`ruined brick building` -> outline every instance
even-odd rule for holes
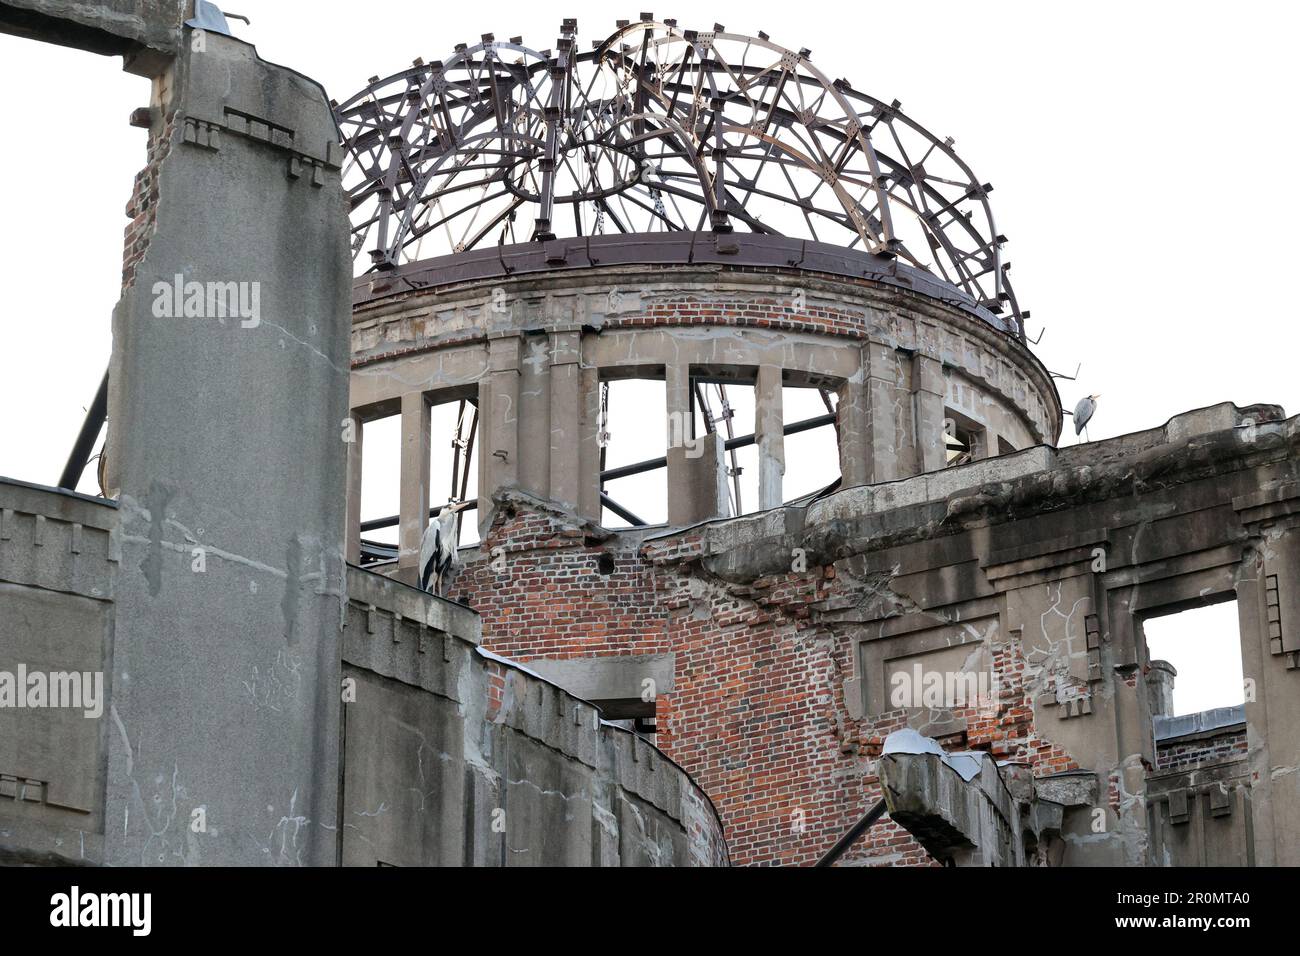
[[[909,865],[952,860],[1063,865],[1295,862],[1295,753],[1286,728],[1296,719],[1287,686],[1298,643],[1283,582],[1295,579],[1296,424],[1275,407],[1199,409],[1148,432],[1057,450],[1063,414],[1052,378],[1027,345],[983,185],[951,150],[897,109],[818,72],[808,55],[718,28],[696,32],[644,16],[583,52],[570,23],[552,54],[492,38],[381,80],[339,107],[353,157],[354,249],[367,267],[354,287],[351,408],[358,434],[384,416],[401,416],[401,515],[362,523],[359,489],[364,440],[353,445],[349,556],[413,583],[425,518],[445,480],[430,471],[430,408],[456,402],[460,495],[475,477],[480,535],[448,593],[481,614],[484,643],[636,725],[692,774],[719,807],[733,863],[813,864],[883,796],[892,813],[854,842],[841,861]],[[1244,671],[1259,693],[1241,709],[1194,726],[1168,718],[1170,667],[1151,664],[1142,639],[1144,617],[1226,597],[1239,600]],[[663,382],[664,458],[631,467],[607,466],[603,446],[618,423],[607,390],[628,378]],[[817,425],[834,430],[839,466],[819,492],[794,498],[782,489],[787,439]],[[888,692],[913,668],[984,678],[993,695],[967,705],[898,707]],[[504,102],[536,110],[534,139],[497,127],[488,105],[457,94],[465,77],[493,75],[504,88],[522,65],[538,87]],[[881,753],[890,732],[906,728],[997,763],[969,782],[932,755]],[[619,479],[650,467],[666,477],[667,521],[646,523],[616,498]],[[464,146],[406,171],[400,163],[442,127],[426,118],[437,104],[465,122]],[[758,512],[736,515],[736,448],[757,447]],[[708,388],[752,389],[754,416],[727,435]],[[516,188],[483,199],[477,188],[497,156],[509,156]],[[802,421],[784,412],[797,390],[820,392],[831,420]],[[581,97],[626,79],[622,116],[599,117],[610,100]],[[613,151],[620,123],[644,149],[629,159]],[[464,474],[477,441],[477,475]],[[395,524],[388,548],[372,540]]]
[[[32,714],[26,739],[0,733],[12,808],[0,803],[0,853],[21,860],[65,859],[74,834],[92,834],[94,862],[599,863],[1141,866],[1300,863],[1300,698],[1290,686],[1300,661],[1300,423],[1272,405],[1194,409],[1153,430],[1058,449],[1063,411],[1052,376],[1029,348],[984,184],[951,149],[898,108],[819,72],[808,51],[644,15],[583,48],[572,20],[550,50],[488,36],[336,100],[217,28],[195,53],[189,26],[118,40],[154,84],[149,165],[138,181],[110,377],[104,499],[1,482],[0,585],[48,615],[21,652],[63,666],[102,660],[112,680],[113,726]],[[1148,654],[1143,621],[1178,609],[1235,599],[1247,696],[1243,708],[1173,717],[1171,668]],[[260,330],[155,324],[147,289],[177,272],[262,281]],[[478,533],[439,598],[417,589],[422,538],[439,506],[459,498]],[[635,380],[661,389],[651,457],[630,465],[607,461],[613,390]],[[228,423],[229,446],[204,450],[175,438],[201,422],[163,361],[195,353]],[[390,418],[400,429],[400,508],[389,518],[362,515],[368,440]],[[784,483],[804,435],[832,448],[825,484],[793,492]],[[665,515],[644,519],[617,494],[620,480],[661,475]],[[259,838],[181,834],[171,825],[201,803]],[[434,413],[456,408],[449,495],[440,474]],[[251,464],[286,459],[310,463],[290,488]],[[239,206],[213,214],[201,197],[243,183]],[[753,423],[727,415],[727,389],[752,395]],[[936,697],[894,695],[912,677],[948,684]],[[194,632],[210,637],[220,668],[193,652]],[[741,500],[742,454],[757,492]],[[214,570],[192,573],[198,546]]]

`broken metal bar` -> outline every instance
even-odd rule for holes
[[[609,481],[636,475],[666,467],[666,456],[604,470],[600,473],[602,486]],[[787,436],[834,423],[837,417],[834,412],[785,425],[782,433]],[[396,526],[399,522],[397,514],[387,517],[368,520],[361,523],[360,530],[364,532]],[[634,524],[643,525],[647,523],[610,499],[602,491],[602,502],[616,514]],[[754,444],[757,438],[753,433],[729,439],[723,444],[726,451]],[[466,511],[476,509],[479,503],[475,500],[467,504]],[[439,508],[430,508],[429,517],[434,517]]]
[[[870,811],[855,824],[816,862],[815,867],[828,867],[835,863],[851,846],[854,842],[876,823],[886,810],[885,800],[881,799],[872,807]]]
[[[399,522],[399,516],[394,515],[388,517],[373,519],[361,522],[360,530],[364,532],[396,526]],[[475,510],[479,505],[476,499],[467,503],[461,514],[465,511]],[[431,520],[436,515],[443,505],[429,509],[428,516]]]
[[[71,452],[58,483],[58,487],[71,490],[75,489],[88,462],[96,440],[107,416],[107,401],[108,371],[106,368],[94,398],[84,420]]]
[[[666,457],[660,457],[601,471],[602,483],[647,472],[666,467]],[[789,424],[783,427],[783,434],[787,436],[834,423],[838,418],[834,412]],[[730,450],[748,446],[755,443],[756,437],[753,433],[728,439],[724,443],[724,450]]]
[[[613,499],[603,492],[601,492],[600,499],[603,506],[608,509],[621,518],[638,527],[646,526],[647,522],[619,504]]]
[[[365,563],[367,558],[371,562],[379,561],[396,560],[398,552],[396,546],[362,539],[361,544],[361,550],[362,562]]]

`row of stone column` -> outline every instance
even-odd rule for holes
[[[526,339],[513,332],[488,339],[486,367],[478,382],[480,527],[486,531],[492,493],[498,489],[521,488],[588,519],[600,521],[600,371],[581,362],[581,330],[549,332],[545,349],[526,350]],[[863,347],[861,374],[840,383],[838,413],[839,462],[844,487],[891,480],[945,467],[945,380],[941,362],[928,356],[905,356],[890,347],[873,343]],[[693,434],[691,363],[684,361],[664,364],[667,453],[668,524],[678,526],[727,515],[727,497],[723,437]],[[400,396],[401,432],[401,481],[398,536],[399,568],[414,570],[430,504],[430,392],[416,388]],[[778,508],[784,501],[785,448],[782,367],[763,363],[756,368],[754,430],[759,460],[758,509]],[[364,424],[354,411],[349,463],[349,559],[359,559],[361,465]],[[531,427],[521,428],[521,401],[536,401],[521,395],[522,364],[537,362],[544,355],[548,398],[545,409],[530,408]],[[915,448],[897,448],[904,402],[915,425]],[[911,362],[909,388],[900,386],[899,361]]]

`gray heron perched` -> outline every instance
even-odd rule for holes
[[[1097,400],[1101,395],[1089,395],[1080,399],[1076,405],[1072,415],[1074,421],[1076,436],[1085,430],[1088,423],[1093,416],[1097,406]],[[1085,440],[1091,439],[1085,435]]]
[[[439,508],[427,527],[422,538],[419,557],[420,589],[442,596],[448,574],[457,562],[457,514],[472,502],[467,501],[458,503],[448,503]]]

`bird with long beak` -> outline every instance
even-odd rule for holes
[[[1076,432],[1076,436],[1085,430],[1088,423],[1093,416],[1097,406],[1096,400],[1100,397],[1100,394],[1086,396],[1077,403],[1072,414]],[[1084,440],[1090,440],[1086,434]]]
[[[458,515],[460,511],[469,506],[471,501],[448,503],[437,510],[422,537],[419,560],[420,589],[442,596],[450,573],[457,563]]]

